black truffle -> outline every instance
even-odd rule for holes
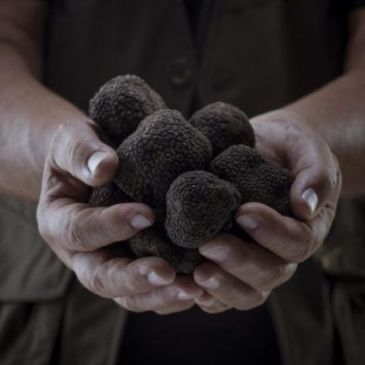
[[[130,75],[116,77],[105,83],[90,101],[89,110],[90,117],[99,125],[106,136],[117,146],[129,135],[134,132],[141,120],[157,110],[166,108],[165,104],[160,96],[145,83],[140,77]]]
[[[119,158],[119,169],[115,181],[103,187],[94,188],[89,200],[91,206],[108,206],[120,203],[136,201],[151,205],[157,218],[154,226],[141,232],[129,240],[130,248],[137,257],[158,256],[170,262],[179,273],[190,274],[203,259],[197,248],[208,241],[219,232],[228,231],[245,239],[250,239],[245,232],[234,223],[233,215],[238,205],[250,202],[260,202],[268,205],[285,215],[291,215],[290,202],[290,190],[293,178],[289,171],[263,159],[254,149],[255,139],[252,127],[244,113],[234,106],[219,102],[209,105],[194,114],[188,123],[179,112],[167,109],[161,98],[140,78],[131,75],[115,78],[104,85],[90,102],[90,115],[96,121],[115,147]]]
[[[238,108],[229,104],[221,102],[215,102],[194,113],[190,119],[190,123],[203,134],[208,138],[212,145],[213,151],[213,156],[216,156],[232,145],[243,144],[251,147],[255,147],[255,138],[253,129],[246,115]]]
[[[236,188],[231,184],[206,171],[194,171],[182,174],[173,182],[168,191],[167,196],[166,220],[165,225],[168,235],[174,244],[186,248],[196,248],[205,243],[219,232],[226,223],[232,219],[232,213],[238,206],[241,200],[240,194]]]
[[[125,194],[115,183],[111,183],[100,187],[96,187],[92,189],[92,192],[89,199],[89,205],[92,207],[108,207],[116,204],[128,202],[132,202],[132,199]]]
[[[165,207],[167,192],[171,184],[178,176],[187,171],[204,169],[208,167],[212,156],[211,146],[207,138],[189,124],[179,112],[165,109],[157,111],[142,121],[137,130],[124,141],[117,150],[119,158],[119,172],[115,182],[121,189],[136,201],[146,203],[154,208]]]
[[[167,236],[163,225],[161,224],[147,229],[139,233],[129,241],[131,249],[135,253],[137,257],[156,256],[166,259],[175,269],[178,273],[187,274],[191,274],[197,265],[203,261],[203,258],[196,249],[188,249],[176,246],[171,241]]]
[[[214,159],[211,163],[210,168],[211,172],[220,178],[230,182],[236,186],[241,195],[241,204],[249,202],[257,202],[265,204],[271,207],[284,215],[291,215],[290,202],[290,191],[293,180],[292,174],[287,170],[272,162],[264,160],[255,150],[244,145],[236,145],[228,148]]]

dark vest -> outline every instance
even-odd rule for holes
[[[251,116],[279,108],[320,87],[341,74],[346,43],[346,23],[330,0],[215,0],[209,16],[203,14],[196,43],[192,38],[185,8],[181,0],[52,0],[50,5],[45,44],[45,84],[87,112],[89,100],[102,83],[116,75],[130,73],[139,75],[161,94],[170,108],[177,109],[188,115],[193,109],[218,100],[235,104]],[[59,354],[62,364],[114,364],[122,334],[125,312],[110,301],[99,298],[81,288],[73,276],[58,260],[38,235],[35,217],[35,206],[6,197],[0,197],[0,298],[5,309],[0,314],[0,334],[12,331],[13,341],[0,355],[0,364],[48,364],[57,343],[63,343]],[[293,279],[273,293],[269,303],[278,335],[284,365],[334,365],[337,332],[344,347],[345,363],[349,365],[365,364],[365,353],[360,348],[360,338],[364,339],[365,275],[365,224],[364,204],[359,201],[342,202],[332,234],[317,256],[301,265]],[[8,324],[8,318],[14,318],[15,327]]]

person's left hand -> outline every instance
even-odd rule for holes
[[[341,188],[341,176],[338,163],[325,141],[314,131],[304,123],[296,120],[295,116],[283,114],[283,117],[267,116],[255,118],[252,122],[257,140],[257,149],[264,158],[275,161],[292,171],[295,179],[291,189],[291,205],[295,218],[285,217],[267,206],[257,203],[250,203],[240,206],[236,213],[236,221],[256,242],[245,242],[231,234],[220,234],[199,249],[201,254],[210,260],[199,265],[194,272],[194,281],[205,290],[204,295],[194,300],[205,312],[218,313],[234,307],[239,310],[247,310],[260,305],[267,299],[271,291],[291,278],[298,264],[312,256],[322,244],[332,224]]]

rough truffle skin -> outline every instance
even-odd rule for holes
[[[293,180],[293,177],[289,170],[282,168],[278,165],[272,162],[264,160],[255,150],[244,145],[236,145],[228,148],[214,159],[210,166],[210,171],[222,179],[228,181],[235,185],[239,190],[242,199],[241,204],[249,202],[257,202],[265,204],[276,210],[281,214],[291,216],[290,201],[290,191]]]
[[[108,207],[116,204],[128,202],[132,202],[132,199],[125,194],[115,183],[111,183],[100,187],[93,188],[88,202],[91,207]]]
[[[137,130],[124,141],[117,150],[119,158],[119,172],[115,181],[122,190],[136,201],[148,204],[154,208],[165,206],[167,192],[172,182],[181,174],[188,171],[206,169],[209,165],[212,155],[212,148],[209,140],[187,122],[179,112],[166,109],[157,111],[142,121]]]
[[[165,226],[169,237],[175,245],[186,248],[196,248],[207,242],[220,231],[223,227],[232,217],[232,213],[238,206],[241,200],[240,192],[231,184],[218,178],[214,175],[205,171],[193,171],[182,174],[173,182],[168,191],[167,196],[166,221]]]
[[[215,102],[194,113],[190,120],[191,125],[197,129],[208,138],[212,145],[213,149],[213,156],[216,156],[232,145],[243,144],[251,147],[255,147],[255,138],[253,129],[246,115],[238,108],[227,103],[219,102]]]
[[[117,146],[129,135],[134,132],[141,120],[158,109],[167,108],[161,97],[144,82],[140,77],[129,75],[116,77],[104,84],[91,100],[89,106],[89,113],[91,118],[99,125],[106,136]]]
[[[173,244],[165,233],[165,228],[161,225],[157,225],[141,232],[130,240],[129,243],[132,250],[137,257],[157,256],[167,260],[174,268],[178,273],[185,274],[192,274],[196,266],[203,261],[203,257],[199,253],[197,249],[187,249],[179,247]]]
[[[285,215],[291,215],[290,204],[290,189],[294,178],[289,171],[263,159],[254,148],[255,144],[254,131],[245,114],[239,109],[229,104],[218,102],[207,106],[193,115],[188,123],[179,112],[167,109],[162,99],[139,77],[128,75],[114,78],[103,86],[90,102],[90,115],[100,126],[111,145],[116,149],[119,159],[118,174],[114,181],[106,186],[94,188],[89,199],[91,207],[105,207],[124,202],[141,202],[151,206],[156,216],[156,224],[129,240],[130,254],[138,257],[158,256],[169,261],[178,273],[191,274],[204,259],[199,253],[198,247],[208,241],[219,232],[229,232],[247,240],[253,240],[233,220],[234,213],[239,205],[249,202],[259,202],[267,205]],[[124,241],[123,252],[126,246]]]

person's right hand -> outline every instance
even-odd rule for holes
[[[141,230],[153,224],[154,216],[152,209],[141,203],[124,203],[105,208],[91,208],[87,203],[90,192],[90,186],[101,186],[113,180],[118,168],[118,158],[114,150],[101,142],[90,122],[72,121],[60,126],[53,137],[44,168],[41,196],[38,205],[37,216],[40,234],[60,259],[74,272],[81,283],[92,292],[102,297],[114,299],[116,303],[129,310],[139,312],[151,310],[161,314],[177,312],[187,309],[194,305],[194,299],[203,294],[203,290],[196,285],[190,277],[176,277],[175,271],[165,260],[155,257],[132,259],[126,255],[123,241],[133,236]]]

